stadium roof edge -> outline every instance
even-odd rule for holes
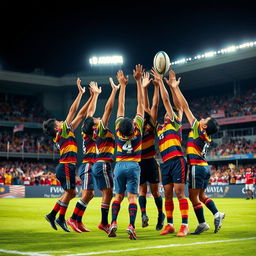
[[[182,75],[183,81],[189,84],[189,87],[199,87],[205,84],[206,86],[214,83],[216,84],[223,83],[237,79],[245,79],[251,77],[255,77],[256,63],[256,47],[252,48],[244,49],[236,53],[228,53],[224,55],[215,56],[214,58],[203,59],[183,64],[177,64],[172,67],[179,76]],[[55,88],[62,86],[70,86],[76,84],[76,76],[69,76],[57,77],[34,74],[0,70],[0,84],[4,82],[13,83],[18,86],[26,84],[29,85],[43,85]],[[87,84],[91,81],[96,81],[100,84],[108,84],[108,79],[109,75],[92,76],[81,76],[82,83]],[[131,79],[131,83],[136,82]],[[128,76],[132,77],[132,73]],[[186,89],[185,85],[184,89]]]

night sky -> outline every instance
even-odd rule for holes
[[[223,4],[224,1],[208,1],[208,6],[195,2],[187,6],[184,1],[178,1],[182,4],[170,4],[174,1],[156,1],[152,2],[132,1],[107,2],[91,1],[92,7],[88,6],[89,1],[70,1],[66,3],[62,1],[54,1],[50,4],[46,1],[4,1],[7,3],[1,3],[1,17],[0,64],[2,69],[23,72],[31,72],[36,68],[44,69],[45,74],[59,76],[80,71],[88,71],[90,67],[88,61],[89,57],[96,55],[106,55],[119,54],[124,56],[125,67],[131,70],[136,63],[142,64],[147,68],[151,67],[154,54],[160,50],[166,51],[172,60],[184,57],[189,57],[208,50],[217,50],[233,44],[238,44],[248,41],[256,40],[256,17],[255,10],[250,2],[243,1],[238,3]]]

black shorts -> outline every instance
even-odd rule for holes
[[[208,185],[210,177],[210,170],[209,166],[191,165],[193,166],[189,166],[189,188],[192,189],[206,189]]]
[[[59,163],[56,168],[56,178],[60,181],[61,185],[61,187],[65,190],[71,189],[75,189],[76,185],[76,164],[66,163]]]
[[[178,184],[182,183],[186,183],[187,173],[187,165],[186,161],[184,157],[179,156],[169,160],[161,164],[162,184],[165,185],[169,184],[170,183],[178,183]]]
[[[141,168],[140,181],[140,185],[145,183],[148,182],[152,184],[156,184],[159,183],[159,177],[158,166],[157,162],[155,158],[150,158],[152,159],[145,159],[143,160],[139,163]]]

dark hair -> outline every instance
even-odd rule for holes
[[[55,123],[56,119],[51,118],[43,122],[43,130],[44,134],[45,134],[51,137],[55,137],[56,136],[56,132],[55,127],[56,127]]]
[[[207,135],[211,135],[216,133],[216,131],[217,133],[219,129],[219,125],[217,121],[215,120],[217,119],[212,118],[210,119],[209,120],[206,125],[207,125],[207,126],[206,130],[205,128]]]
[[[94,134],[93,133],[93,129],[94,123],[93,117],[90,116],[88,117],[84,120],[84,122],[82,126],[82,130],[85,134],[90,135]]]
[[[133,132],[133,121],[129,118],[124,118],[120,121],[119,130],[121,133],[123,135],[127,137],[131,136]]]

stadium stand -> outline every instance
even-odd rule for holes
[[[242,50],[233,54],[229,53],[207,59],[199,59],[183,64],[176,63],[173,68],[177,75],[182,77],[181,88],[190,105],[193,112],[198,119],[202,117],[211,116],[217,118],[221,128],[218,134],[213,137],[214,141],[209,150],[207,160],[211,166],[212,174],[211,183],[224,184],[238,184],[244,180],[244,173],[247,168],[252,168],[256,172],[256,86],[256,54],[255,47]],[[50,182],[49,179],[53,180],[54,167],[58,159],[58,153],[50,140],[43,135],[41,127],[42,121],[55,114],[57,119],[64,120],[66,111],[76,95],[76,75],[68,75],[59,78],[35,74],[29,74],[0,70],[0,184],[5,184],[5,177],[11,176],[11,184],[17,183],[29,185],[56,185],[55,181]],[[98,101],[98,105],[95,116],[101,116],[107,99],[110,93],[110,86],[108,82],[108,75],[101,74],[97,76],[88,75],[84,74],[81,78],[83,86],[94,80],[101,85],[103,91]],[[126,111],[130,117],[134,116],[136,103],[134,104],[136,94],[135,83],[130,74],[129,90],[127,90]],[[189,127],[184,117],[183,134],[183,145],[185,145]],[[109,128],[113,130],[116,113],[116,105],[109,122]],[[159,112],[159,120],[161,123],[164,112],[162,103],[160,103]],[[76,135],[80,149],[82,141],[79,128]],[[149,97],[152,98],[152,86],[149,90]],[[80,150],[78,158],[80,164],[82,155]],[[87,94],[81,104],[88,98]],[[115,72],[111,75],[115,78]]]

